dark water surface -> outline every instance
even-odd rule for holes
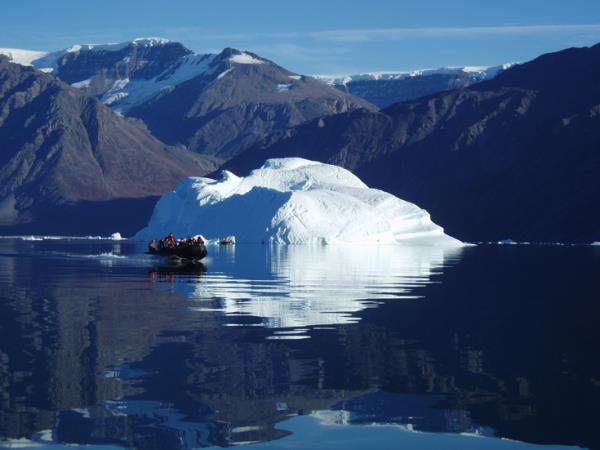
[[[370,248],[237,246],[211,248],[206,265],[182,269],[165,268],[143,254],[143,247],[130,242],[1,239],[0,258],[0,447],[59,449],[82,445],[94,448],[182,449],[255,443],[250,448],[534,449],[567,447],[600,448],[600,304],[600,247],[482,246],[450,251],[422,248]]]

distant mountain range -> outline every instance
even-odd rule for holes
[[[451,67],[434,69],[418,70],[407,72],[378,72],[350,75],[333,76],[317,75],[316,78],[343,91],[362,98],[381,108],[384,108],[396,102],[410,100],[448,90],[466,87],[475,83],[491,79],[515,64],[505,64],[500,66],[484,67]]]
[[[157,38],[146,38],[118,44],[98,45],[77,45],[64,50],[47,54],[10,49],[0,50],[16,62],[32,65],[42,71],[49,72],[87,94],[92,95],[121,114],[142,119],[156,137],[171,145],[183,145],[193,151],[225,160],[229,159],[272,132],[279,131],[314,118],[361,108],[372,110],[377,109],[365,100],[342,92],[308,77],[296,74],[254,54],[228,48],[217,54],[196,54],[179,43]]]
[[[145,224],[156,197],[173,188],[184,176],[207,174],[221,165],[241,175],[259,166],[269,157],[298,156],[344,166],[353,171],[370,186],[381,188],[423,207],[452,235],[468,241],[511,239],[542,241],[599,241],[600,217],[595,206],[600,190],[596,177],[600,163],[600,47],[569,49],[512,67],[439,69],[405,74],[376,74],[326,79],[298,75],[252,53],[228,48],[217,54],[197,55],[179,43],[153,37],[119,44],[81,45],[50,53],[0,48],[0,107],[0,232],[96,233],[118,231],[129,233]],[[405,100],[379,109],[397,99]]]
[[[298,156],[341,165],[352,170],[370,186],[377,187],[417,204],[430,212],[434,221],[443,224],[449,234],[466,241],[481,241],[511,238],[517,240],[591,242],[600,238],[600,211],[597,207],[600,189],[600,44],[589,48],[574,48],[542,56],[530,62],[510,68],[491,80],[407,102],[396,103],[378,112],[362,110],[317,119],[273,135],[226,164],[225,168],[242,175],[270,157]]]

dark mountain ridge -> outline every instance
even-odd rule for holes
[[[600,195],[600,184],[597,180],[600,160],[600,44],[589,48],[570,49],[542,56],[528,63],[511,68],[494,79],[462,89],[440,93],[413,101],[397,103],[379,112],[359,111],[318,119],[271,136],[224,166],[235,173],[244,174],[268,157],[299,156],[342,165],[352,170],[369,185],[391,192],[428,210],[435,221],[443,225],[448,233],[464,240],[483,241],[511,238],[517,240],[587,242],[600,239],[600,214],[595,206]]]
[[[69,217],[65,213],[83,204],[120,204],[129,200],[137,204],[145,203],[171,189],[185,176],[204,174],[214,166],[207,160],[183,149],[170,148],[152,136],[141,123],[121,117],[95,99],[85,95],[54,77],[32,68],[10,63],[5,57],[0,57],[0,224],[6,232],[24,228],[43,231],[49,227],[57,233],[61,229],[84,232],[83,221],[98,231],[98,224],[76,215]],[[130,228],[122,211],[113,210],[105,219],[114,226]]]

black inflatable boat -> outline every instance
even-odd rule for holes
[[[149,253],[157,256],[166,257],[175,260],[179,259],[191,261],[199,261],[207,256],[207,252],[206,245],[195,243],[194,244],[190,244],[173,247],[163,247],[159,249],[150,249]]]

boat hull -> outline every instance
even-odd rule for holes
[[[196,244],[188,246],[173,248],[164,248],[150,252],[154,255],[176,259],[181,259],[193,261],[198,261],[202,259],[207,256],[207,250],[205,245]]]

